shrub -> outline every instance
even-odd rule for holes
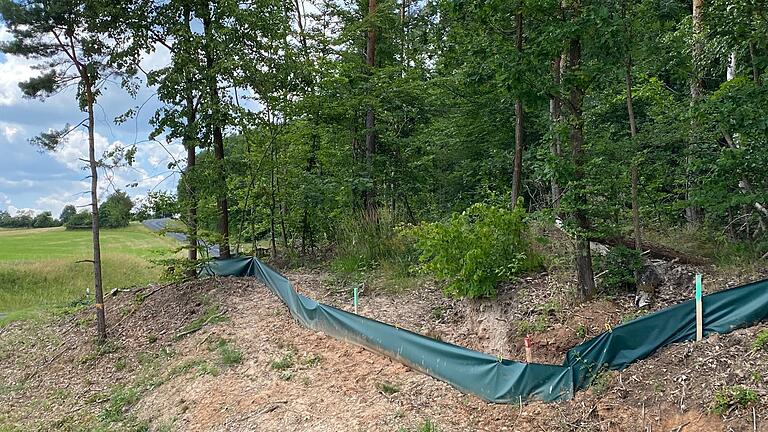
[[[755,351],[763,349],[768,349],[768,329],[764,329],[757,333],[753,342],[752,343],[752,349]]]
[[[734,386],[730,387],[725,387],[719,390],[715,394],[715,400],[711,411],[716,414],[724,414],[732,407],[739,407],[743,408],[758,401],[758,395],[754,390],[745,388],[740,386]]]
[[[526,238],[525,211],[521,203],[513,210],[486,204],[474,204],[465,211],[454,215],[446,221],[425,224],[403,230],[416,238],[416,247],[420,252],[419,260],[422,269],[437,278],[448,282],[444,290],[450,296],[476,298],[496,296],[496,285],[501,281],[508,280],[521,273],[539,268],[542,263],[541,258],[533,253]]]
[[[71,216],[70,216],[65,225],[67,230],[82,229],[90,229],[92,225],[92,217],[90,212],[86,210],[82,210],[82,211]]]
[[[599,272],[605,272],[601,278],[603,287],[607,290],[629,290],[634,288],[636,284],[636,273],[643,267],[643,261],[639,251],[622,246],[618,246],[610,249],[608,253],[604,256],[596,259]]]

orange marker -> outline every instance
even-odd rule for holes
[[[532,353],[531,346],[530,335],[526,335],[524,339],[525,352],[526,360],[527,363],[532,363]]]

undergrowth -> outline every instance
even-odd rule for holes
[[[759,401],[759,395],[753,390],[740,386],[732,386],[730,387],[725,387],[717,391],[714,396],[715,399],[710,411],[716,414],[725,414],[733,407],[740,408],[744,408]]]
[[[495,296],[497,283],[508,280],[520,274],[541,268],[544,260],[534,252],[529,242],[525,210],[521,200],[515,208],[510,210],[505,207],[479,203],[473,205],[463,212],[454,214],[448,219],[441,222],[427,223],[402,230],[403,234],[414,237],[419,254],[420,269],[447,283],[444,289],[446,294],[456,297],[478,298]]]

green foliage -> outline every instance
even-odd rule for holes
[[[219,363],[225,366],[230,366],[242,363],[243,357],[243,352],[236,348],[231,340],[222,338],[218,338],[208,344],[208,350],[217,352],[219,356]]]
[[[177,340],[188,334],[198,331],[207,325],[213,325],[227,320],[227,318],[217,305],[210,305],[205,308],[199,316],[181,328],[175,337]]]
[[[403,232],[416,238],[416,246],[420,252],[419,260],[423,269],[437,278],[449,282],[444,290],[448,295],[474,298],[495,296],[497,284],[527,271],[535,270],[541,267],[543,261],[531,249],[526,236],[525,211],[521,203],[513,210],[485,204],[475,204],[460,214],[455,214],[445,222],[426,223],[415,227],[404,229]]]
[[[764,329],[757,333],[752,343],[752,349],[756,351],[759,350],[768,350],[768,329]]]
[[[391,383],[387,382],[380,382],[376,384],[376,388],[384,394],[388,396],[392,395],[401,391],[399,387]]]
[[[68,219],[65,225],[67,230],[87,229],[91,229],[92,223],[92,218],[91,213],[87,210],[83,210],[68,218]]]
[[[137,220],[141,220],[153,218],[170,218],[180,212],[179,202],[177,197],[171,193],[164,191],[150,191],[144,199],[140,201],[140,206],[134,218]]]
[[[50,212],[44,212],[35,216],[32,211],[27,211],[23,210],[18,212],[15,216],[11,216],[7,211],[0,211],[0,228],[40,228],[56,226],[58,225],[57,221],[53,220]]]
[[[274,361],[270,364],[271,368],[276,370],[281,371],[292,368],[294,365],[295,350],[289,350],[284,353],[282,357]]]
[[[759,401],[759,396],[754,390],[739,386],[723,387],[714,394],[714,402],[710,409],[714,414],[725,414],[733,407],[744,408]]]
[[[516,332],[519,336],[523,336],[531,334],[540,333],[544,332],[549,329],[550,324],[545,316],[540,315],[536,315],[532,320],[518,320],[513,323]]]
[[[76,214],[77,214],[77,211],[75,206],[70,204],[71,205],[67,205],[63,208],[61,213],[59,217],[59,221],[63,224],[66,224],[70,218]]]
[[[133,203],[128,195],[123,191],[117,190],[107,198],[103,204],[101,204],[99,211],[99,225],[105,228],[119,228],[128,226],[131,219],[131,210],[133,207]]]
[[[371,220],[365,217],[354,216],[345,218],[340,221],[336,234],[337,242],[336,252],[337,256],[331,265],[333,270],[342,274],[353,274],[372,270],[378,267],[383,262],[398,264],[402,267],[408,267],[412,253],[405,238],[397,234],[392,216],[388,211],[379,211],[378,220]]]
[[[123,420],[127,411],[140,399],[140,392],[137,388],[121,386],[119,385],[114,388],[109,396],[107,406],[102,412],[100,416],[103,421],[112,422],[117,422]]]
[[[426,419],[417,427],[412,429],[400,428],[397,432],[438,432],[439,430],[436,424],[430,419]]]
[[[594,374],[591,378],[590,383],[590,388],[594,394],[598,396],[602,395],[606,393],[610,387],[612,380],[612,374],[607,369],[603,368],[599,368]]]
[[[596,257],[598,272],[605,272],[600,278],[601,284],[607,291],[620,290],[629,290],[635,287],[637,272],[643,267],[643,261],[639,251],[622,246],[618,246],[610,249],[605,256]]]

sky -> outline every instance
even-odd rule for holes
[[[54,153],[43,152],[29,143],[29,139],[42,132],[80,123],[86,116],[78,107],[74,89],[69,89],[44,101],[24,98],[18,86],[19,82],[41,73],[33,68],[34,61],[0,53],[0,209],[15,214],[22,210],[51,211],[56,218],[66,204],[84,206],[90,203],[90,179],[80,158],[87,158],[87,128],[80,128],[70,133],[60,149]],[[100,201],[117,188],[127,191],[134,199],[139,199],[152,190],[175,190],[179,175],[168,169],[168,163],[177,160],[183,161],[186,153],[180,143],[172,143],[164,147],[155,142],[146,142],[150,131],[149,118],[161,105],[154,96],[153,89],[142,88],[134,99],[117,84],[106,86],[98,100],[95,129],[97,156],[114,145],[138,145],[136,161],[132,167],[120,168],[111,172],[100,171]],[[157,51],[146,57],[141,64],[145,69],[165,66],[169,58],[167,52]],[[120,125],[115,125],[112,119],[139,105],[141,109],[136,117]],[[11,35],[0,20],[0,41],[8,40]],[[126,186],[138,182],[137,188]]]

